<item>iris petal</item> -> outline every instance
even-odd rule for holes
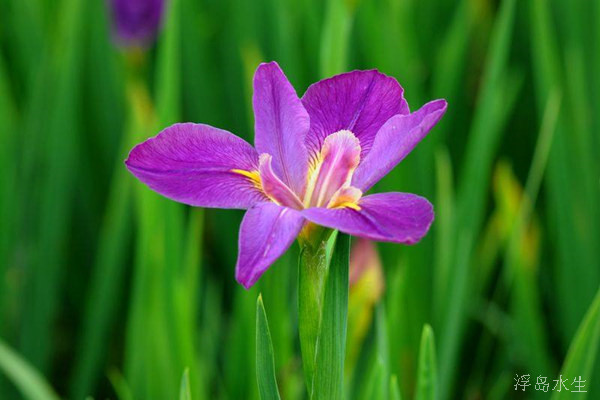
[[[385,75],[375,70],[354,71],[334,76],[320,81],[310,86],[302,98],[302,102],[310,117],[310,130],[306,136],[306,144],[310,153],[318,153],[326,137],[332,133],[342,130],[352,131],[359,140],[362,151],[361,157],[367,156],[377,132],[388,119],[395,115],[409,113],[408,105],[403,96],[403,89],[394,78]]]
[[[316,224],[339,230],[348,234],[373,240],[409,244],[413,244],[419,241],[427,232],[433,220],[433,207],[427,200],[417,195],[406,193],[383,193],[366,196],[360,199],[358,203],[360,210],[356,210],[348,207],[331,209],[316,207],[303,210],[302,215],[307,219]]]
[[[313,172],[308,185],[305,204],[315,207],[325,207],[329,202],[334,194],[342,187],[349,185],[352,175],[360,160],[360,155],[361,149],[359,141],[352,132],[343,130],[330,135],[326,138],[317,160],[317,165]]]
[[[248,143],[229,132],[201,124],[185,123],[170,126],[157,135],[134,147],[125,163],[127,167],[136,177],[155,191],[173,200],[193,206],[225,208],[248,208],[259,202],[268,200],[258,188],[252,174],[258,167],[258,154]]]
[[[407,115],[397,115],[389,119],[378,132],[370,152],[361,162],[353,176],[352,184],[365,192],[388,173],[413,150],[416,145],[422,140],[444,115],[447,105],[446,100],[436,100],[426,104],[417,111]]]
[[[246,288],[251,287],[270,266],[287,250],[301,230],[304,219],[298,211],[285,207],[279,206],[272,202],[259,203],[247,211],[241,224],[239,238],[239,251],[236,269],[236,279]]]
[[[273,156],[273,169],[285,184],[301,197],[304,192],[304,188],[308,166],[308,155],[304,141],[310,125],[308,114],[290,83],[277,63],[272,62],[259,65],[254,77],[254,86],[253,105],[255,116],[255,147],[259,153],[267,153]]]
[[[260,157],[259,162],[259,168],[260,180],[263,192],[271,199],[278,204],[284,206],[296,209],[302,209],[303,207],[302,203],[291,189],[280,180],[275,174],[272,168],[272,156],[263,152]]]

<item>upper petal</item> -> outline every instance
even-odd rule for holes
[[[247,211],[242,221],[239,236],[239,251],[236,269],[236,280],[246,288],[251,287],[270,266],[278,258],[288,249],[302,228],[304,219],[299,212],[290,208],[280,206],[272,202],[266,202],[255,205]]]
[[[348,130],[352,132],[359,138],[362,151],[361,158],[368,153],[378,130],[388,119],[397,114],[405,114],[409,112],[407,104],[403,97],[403,89],[394,78],[389,77],[375,70],[355,71],[338,75],[318,82],[310,86],[302,98],[302,102],[310,117],[310,130],[306,138],[306,143],[311,154],[318,153],[324,140],[328,135],[341,130]]]
[[[363,197],[358,202],[359,210],[350,207],[333,209],[323,208],[312,208],[301,211],[305,218],[317,224],[339,230],[345,233],[372,240],[411,244],[418,242],[427,232],[433,220],[433,207],[426,199],[416,195],[407,193],[382,193]]]
[[[254,86],[253,105],[255,117],[255,147],[259,153],[269,153],[273,158],[273,169],[286,185],[293,189],[298,196],[302,197],[306,180],[306,175],[308,167],[308,157],[304,141],[310,125],[308,114],[290,83],[277,63],[262,64],[257,68],[254,78]]]
[[[360,160],[360,147],[359,140],[349,131],[340,131],[328,136],[325,140],[316,162],[314,168],[311,172],[307,188],[306,199],[307,206],[315,206],[322,207],[326,206],[336,192],[344,186],[349,185],[352,174],[358,165]]]
[[[442,99],[429,102],[417,111],[407,115],[397,115],[388,120],[381,128],[377,134],[370,152],[361,162],[353,175],[352,184],[365,192],[390,171],[421,141],[443,116],[447,107],[446,101]]]
[[[130,171],[153,190],[173,200],[194,206],[225,208],[247,208],[267,198],[258,188],[252,174],[258,167],[258,155],[251,145],[231,133],[204,124],[183,123],[173,125],[163,130],[156,136],[134,147],[125,163]]]

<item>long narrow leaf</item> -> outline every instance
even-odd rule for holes
[[[268,322],[261,294],[257,299],[256,318],[256,367],[257,379],[260,397],[263,400],[267,400],[280,399],[276,378],[274,358],[274,354]]]
[[[505,106],[506,96],[515,95],[517,84],[508,78],[506,69],[515,15],[515,0],[504,0],[501,4],[495,24],[486,58],[481,88],[478,97],[478,102],[471,129],[457,195],[457,220],[455,226],[458,231],[454,236],[460,240],[472,238],[452,246],[466,252],[450,259],[457,261],[455,271],[447,287],[450,300],[444,310],[438,314],[442,318],[440,326],[440,394],[441,398],[449,398],[452,393],[452,383],[454,370],[463,328],[466,320],[465,307],[470,290],[469,275],[472,239],[477,237],[483,217],[486,189],[494,153],[498,145],[499,139],[510,108]],[[505,104],[499,111],[499,104]],[[463,248],[466,243],[470,247]]]
[[[82,16],[87,2],[80,0],[64,0],[61,4],[60,13],[63,17],[61,21],[52,54],[52,79],[56,87],[50,104],[49,119],[43,130],[47,139],[45,151],[46,162],[40,191],[39,216],[35,242],[37,248],[32,256],[31,285],[25,308],[21,341],[22,353],[39,369],[46,370],[52,350],[52,326],[58,307],[66,254],[62,251],[72,214],[70,208],[74,186],[72,182],[76,170],[78,118],[74,111],[81,93],[78,79],[81,72],[81,55],[83,43],[81,32],[82,28]]]
[[[419,358],[417,385],[415,400],[435,400],[438,398],[437,391],[437,368],[434,339],[433,331],[430,325],[424,325],[422,334]]]
[[[524,358],[530,367],[542,373],[548,373],[551,369],[551,363],[547,348],[548,339],[543,329],[543,321],[538,289],[535,284],[535,274],[524,267],[519,256],[519,250],[524,240],[526,229],[530,223],[535,204],[544,174],[560,110],[560,95],[556,90],[549,98],[530,170],[519,210],[509,240],[506,251],[504,273],[515,280],[513,299],[513,305],[516,321],[521,328],[519,329],[520,335],[525,343],[523,347],[526,352]]]
[[[366,379],[364,392],[360,399],[366,400],[377,399],[385,399],[388,397],[384,392],[388,390],[384,364],[380,356],[376,355],[370,373]]]
[[[122,161],[134,144],[137,133],[136,123],[132,122],[126,129],[121,145],[120,156],[114,167],[114,175],[112,180],[105,213],[98,241],[97,257],[94,266],[86,311],[84,315],[83,331],[78,352],[79,356],[74,371],[72,391],[73,398],[81,398],[90,393],[100,368],[103,351],[103,346],[108,334],[122,287],[128,254],[127,250],[131,242],[132,220],[131,216],[132,206],[132,177],[124,167]],[[130,99],[140,114],[136,118],[145,119],[151,111],[150,101],[138,81],[129,86]]]
[[[589,267],[596,264],[599,256],[596,240],[598,236],[598,194],[600,188],[594,179],[589,178],[589,151],[594,151],[593,146],[586,144],[583,153],[573,135],[570,115],[563,109],[557,123],[557,130],[549,157],[547,177],[550,221],[556,244],[553,250],[556,256],[556,278],[557,286],[556,295],[562,342],[566,345],[571,339],[600,281],[600,269]],[[556,32],[548,2],[543,0],[532,0],[530,4],[531,33],[532,39],[531,45],[535,80],[536,100],[540,118],[542,118],[547,99],[556,88],[567,94],[564,88],[564,76]]]
[[[0,131],[0,220],[3,226],[0,232],[0,334],[4,333],[6,324],[4,318],[5,303],[8,291],[4,278],[6,269],[12,264],[16,230],[17,229],[15,216],[17,212],[16,184],[17,172],[13,167],[16,163],[17,136],[15,126],[15,109],[6,69],[4,58],[0,56],[0,93],[4,93],[0,98],[0,126],[4,127]]]
[[[189,370],[185,369],[181,379],[179,398],[179,400],[190,400],[192,399],[190,387],[189,374]]]
[[[35,369],[13,350],[9,347],[0,339],[0,368],[8,378],[12,381],[22,394],[24,398],[31,400],[59,400],[59,398],[50,386],[39,373]]]
[[[347,62],[350,34],[353,20],[354,6],[351,2],[343,0],[328,0],[327,5],[327,10],[322,34],[320,56],[320,71],[322,78],[343,72]]]
[[[337,238],[333,253],[324,291],[323,312],[320,332],[317,342],[315,369],[311,399],[323,399],[332,400],[341,399],[343,394],[343,383],[345,348],[347,323],[349,278],[349,244],[350,240],[348,235],[339,233]]]
[[[390,386],[389,390],[390,396],[390,400],[402,400],[398,383],[397,377],[393,374],[390,379]]]
[[[572,384],[576,378],[586,381],[589,388],[590,381],[598,353],[600,349],[600,288],[599,288],[594,299],[578,329],[576,334],[571,344],[560,373],[566,379],[570,379]],[[552,400],[567,399],[573,398],[573,395],[565,391],[557,392],[553,393]],[[586,393],[577,393],[578,398],[586,399]],[[587,389],[581,387],[582,391]],[[584,381],[583,385],[587,385]]]

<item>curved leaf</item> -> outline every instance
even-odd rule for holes
[[[59,400],[59,398],[55,393],[51,387],[45,380],[43,376],[18,354],[14,351],[0,339],[0,368],[19,390],[25,399],[38,400]]]

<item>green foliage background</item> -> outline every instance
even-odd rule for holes
[[[157,43],[145,52],[120,49],[113,43],[104,0],[0,0],[0,398],[52,399],[61,398],[176,399],[258,399],[256,364],[265,366],[257,376],[274,385],[269,358],[257,356],[254,348],[273,349],[277,390],[284,399],[306,398],[297,331],[297,252],[296,245],[248,292],[233,281],[240,211],[189,209],[148,191],[127,172],[122,162],[132,145],[177,121],[203,122],[226,129],[252,142],[251,79],[258,62],[277,60],[300,94],[314,81],[346,70],[376,68],[399,79],[412,110],[433,98],[447,98],[450,107],[440,125],[375,189],[414,192],[430,198],[437,212],[431,233],[416,247],[380,244],[386,291],[375,307],[370,307],[366,338],[349,336],[345,348],[358,354],[345,364],[344,396],[349,399],[547,398],[550,394],[533,390],[536,376],[587,379],[588,398],[600,397],[600,113],[600,0],[171,0]],[[528,392],[514,391],[514,376],[531,374]],[[261,387],[261,393],[273,393],[273,387]]]

